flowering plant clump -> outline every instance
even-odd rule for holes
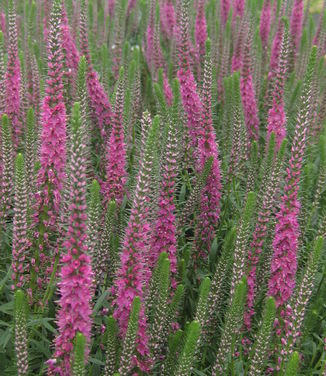
[[[96,376],[196,376],[326,375],[326,265],[325,260],[326,204],[326,9],[315,2],[299,0],[45,0],[0,0],[0,353],[1,375]]]

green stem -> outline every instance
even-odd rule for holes
[[[56,257],[55,255],[55,260],[52,272],[49,283],[47,287],[46,291],[42,300],[42,304],[41,311],[43,314],[46,302],[52,297],[53,291],[53,284],[56,274],[58,264],[59,260],[59,253],[57,253]]]

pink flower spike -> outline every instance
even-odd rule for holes
[[[20,61],[18,56],[17,33],[15,2],[10,0],[8,5],[9,21],[9,25],[8,56],[6,78],[5,77],[6,87],[6,113],[10,120],[13,130],[14,147],[16,148],[20,145],[22,133],[21,112],[20,94],[21,86],[21,76]]]
[[[246,42],[244,54],[242,71],[241,72],[240,89],[244,112],[245,121],[249,136],[251,140],[258,140],[259,136],[259,127],[258,110],[255,91],[254,87],[253,80],[250,69],[250,36]]]
[[[87,216],[86,193],[87,188],[86,179],[86,154],[85,133],[82,127],[82,122],[80,112],[80,107],[77,102],[73,109],[71,124],[72,130],[70,170],[71,176],[70,192],[68,212],[68,220],[69,224],[63,244],[64,253],[61,259],[61,265],[59,288],[60,293],[59,308],[57,315],[59,333],[55,339],[55,350],[54,357],[57,361],[49,363],[49,374],[54,371],[54,367],[61,369],[62,375],[67,376],[71,374],[70,369],[73,351],[73,346],[74,340],[78,332],[82,333],[85,337],[88,345],[90,341],[91,323],[91,288],[93,279],[93,275],[91,265],[91,260],[87,248]],[[86,357],[88,354],[89,349],[86,349]]]
[[[207,29],[205,13],[205,1],[203,0],[199,0],[198,3],[197,8],[197,12],[195,26],[195,38],[198,56],[203,58],[205,55],[205,44],[207,37]]]
[[[260,24],[260,28],[259,32],[263,47],[265,50],[267,47],[270,33],[271,21],[271,9],[270,0],[264,0],[264,3],[263,8],[261,13]]]
[[[294,47],[295,53],[298,49],[301,38],[303,25],[303,12],[304,4],[303,0],[295,0],[293,6],[291,17],[290,26],[290,31],[294,45]]]

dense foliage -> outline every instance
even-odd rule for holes
[[[0,5],[0,249],[0,375],[96,375],[111,376],[144,375],[183,376],[192,375],[326,375],[326,271],[324,239],[326,235],[326,5],[318,16],[310,14],[310,1],[295,0],[1,0]]]

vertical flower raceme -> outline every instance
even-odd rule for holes
[[[117,273],[114,290],[115,296],[114,305],[115,307],[114,316],[118,321],[120,328],[121,334],[125,336],[131,309],[132,302],[137,295],[142,301],[144,298],[144,289],[148,282],[150,277],[148,263],[148,259],[149,225],[147,216],[149,211],[147,200],[148,195],[150,191],[151,171],[153,164],[154,154],[160,119],[156,117],[149,132],[143,157],[141,163],[137,180],[132,207],[125,235],[121,257],[121,266]],[[146,332],[146,317],[143,307],[140,310],[138,334],[137,339],[137,356],[133,361],[132,366],[137,366],[146,371],[148,368],[149,359],[148,338]]]
[[[170,289],[170,262],[165,251],[160,256],[151,280],[149,293],[146,302],[146,310],[150,323],[149,327],[150,347],[154,365],[160,357],[167,335],[166,331],[169,331],[169,311]]]
[[[302,33],[303,25],[303,15],[304,1],[302,0],[295,0],[293,6],[291,17],[290,30],[291,35],[294,46],[294,50],[297,51],[300,41]]]
[[[35,112],[35,115],[37,120],[37,124],[39,124],[41,105],[40,79],[40,74],[35,55],[34,53],[31,57],[30,78],[31,82],[29,82],[30,86],[30,104],[33,108]],[[37,139],[39,142],[39,129],[37,132]]]
[[[130,315],[128,322],[128,325],[125,336],[120,361],[119,373],[122,375],[126,375],[129,374],[133,367],[133,359],[135,351],[137,334],[139,327],[139,320],[141,312],[141,302],[140,298],[136,296],[133,300]]]
[[[266,51],[268,43],[270,34],[271,20],[271,7],[270,0],[264,0],[263,8],[262,8],[260,20],[260,28],[259,32],[263,47]]]
[[[27,220],[28,202],[28,195],[24,162],[23,156],[19,153],[16,158],[15,175],[15,192],[14,207],[13,230],[13,237],[12,254],[13,258],[12,267],[13,272],[12,277],[15,288],[21,288],[26,281],[26,273],[28,270],[28,252],[31,244],[28,238],[27,230],[28,226]]]
[[[128,0],[127,15],[129,15],[136,6],[137,4],[137,0]]]
[[[251,328],[251,317],[255,314],[254,310],[255,294],[257,289],[256,272],[260,260],[263,256],[262,253],[267,240],[270,227],[272,223],[272,215],[275,204],[276,197],[279,187],[280,182],[284,156],[286,150],[287,140],[285,139],[282,144],[277,157],[272,168],[271,174],[265,175],[266,183],[265,188],[262,192],[261,204],[258,207],[258,216],[255,229],[253,234],[253,238],[248,253],[248,275],[247,280],[248,284],[247,307],[244,317],[244,321],[247,328],[249,331]],[[275,138],[273,134],[270,139],[270,146],[273,142],[275,146]],[[274,146],[271,151],[274,155]]]
[[[36,124],[34,112],[32,108],[29,108],[26,118],[25,148],[25,163],[26,179],[29,193],[30,197],[35,193],[35,171],[34,173],[36,159],[37,155],[37,147],[36,143],[37,139],[36,130]]]
[[[234,72],[238,70],[241,71],[242,66],[243,62],[243,47],[244,43],[245,35],[247,32],[248,27],[247,22],[242,22],[237,33],[234,44],[235,44],[232,59],[231,72]]]
[[[88,29],[87,4],[88,4],[87,0],[81,0],[80,5],[80,18],[79,22],[80,36],[80,41],[79,39],[81,54],[85,56],[87,62],[88,68],[89,70],[91,67],[91,60],[89,48],[88,43]]]
[[[1,12],[0,15],[0,28],[2,33],[5,34],[6,34],[6,17],[4,12]]]
[[[202,119],[202,114],[203,108],[197,89],[196,81],[192,72],[190,63],[189,40],[189,0],[182,1],[182,8],[179,23],[180,33],[178,45],[179,59],[179,68],[177,75],[179,79],[180,85],[181,96],[185,113],[187,117],[188,134],[189,134],[191,145],[194,149],[197,147],[199,138]]]
[[[196,350],[198,345],[198,341],[200,334],[201,329],[200,325],[198,321],[194,321],[190,323],[187,331],[184,345],[183,350],[179,357],[175,375],[176,376],[190,375],[191,371],[192,365],[194,361],[195,357]]]
[[[203,326],[204,330],[205,339],[209,343],[211,343],[212,338],[216,332],[217,324],[217,317],[220,310],[221,304],[223,303],[224,289],[229,279],[230,270],[231,270],[233,262],[233,253],[234,243],[236,236],[236,227],[232,227],[226,235],[220,257],[217,264],[215,272],[212,278],[211,283],[208,299],[209,305],[208,303],[207,310],[206,321]]]
[[[157,77],[158,72],[159,68],[163,67],[164,65],[164,60],[161,48],[160,41],[160,10],[158,2],[156,5],[155,16],[154,26],[153,39],[153,51],[151,64],[152,70],[152,74],[154,78]]]
[[[0,116],[2,116],[5,111],[6,106],[5,85],[5,71],[4,52],[4,37],[2,32],[0,32]]]
[[[21,79],[20,62],[18,54],[17,30],[15,4],[14,0],[10,0],[8,5],[9,23],[8,56],[6,78],[6,113],[10,120],[13,131],[14,148],[17,148],[20,144],[22,133],[22,126],[20,116],[20,93]]]
[[[116,0],[108,0],[108,9],[109,15],[112,19],[114,15],[115,4]]]
[[[67,105],[71,106],[73,102],[76,93],[75,92],[76,87],[75,87],[77,76],[78,65],[79,59],[79,53],[77,49],[71,33],[69,24],[65,8],[63,6],[62,15],[62,23],[61,27],[62,31],[62,44],[64,56],[64,77],[63,77],[65,85],[65,97]]]
[[[165,73],[163,73],[163,89],[166,101],[169,106],[171,105],[173,100],[172,95],[172,91],[167,77]]]
[[[232,15],[234,20],[238,17],[242,18],[244,14],[245,6],[245,0],[234,0],[233,5],[233,13]]]
[[[312,295],[317,272],[320,258],[323,246],[323,237],[318,237],[315,242],[314,247],[307,263],[301,280],[296,289],[290,304],[291,308],[291,315],[285,319],[289,328],[283,339],[282,346],[280,353],[283,363],[288,361],[293,351],[293,349],[297,341],[300,336],[303,322],[306,310],[307,310],[309,301]]]
[[[52,263],[55,251],[55,245],[50,243],[50,237],[54,234],[61,233],[58,224],[60,208],[62,203],[61,194],[65,182],[66,152],[66,112],[63,95],[63,84],[62,80],[63,70],[62,38],[61,29],[62,4],[60,0],[54,0],[52,8],[48,40],[48,73],[46,82],[45,95],[42,105],[42,111],[40,123],[41,127],[40,166],[37,178],[37,190],[35,196],[35,205],[34,218],[37,228],[35,239],[35,251],[32,263],[33,267],[31,273],[31,287],[35,300],[39,299],[39,294],[47,283],[48,276],[56,271]],[[43,298],[42,305],[46,302]]]
[[[163,162],[161,168],[161,179],[160,194],[158,204],[158,209],[152,237],[151,266],[154,267],[160,254],[166,252],[170,261],[170,265],[172,277],[172,285],[175,289],[176,285],[175,276],[177,272],[176,247],[176,223],[174,199],[178,169],[178,146],[179,142],[177,116],[168,119],[166,144]],[[175,79],[173,88],[174,98],[173,111],[178,111],[180,98],[178,81]]]
[[[20,87],[20,112],[19,110],[21,124],[22,122],[23,124],[23,118],[24,120],[27,111],[28,105],[28,95],[26,77],[26,69],[25,58],[24,54],[20,51],[19,53],[19,57],[21,70],[21,77],[20,82],[21,80]],[[22,125],[22,131],[21,129],[22,136],[24,130]]]
[[[89,97],[89,103],[92,117],[98,126],[101,136],[105,142],[108,139],[109,129],[111,125],[112,117],[112,109],[107,95],[99,80],[98,74],[94,70],[91,63],[89,50],[88,45],[87,29],[88,31],[86,0],[81,0],[80,23],[80,35],[81,53],[85,56],[88,65],[87,86]]]
[[[139,160],[142,161],[144,156],[144,151],[145,153],[147,139],[149,132],[152,126],[152,119],[150,114],[146,109],[142,115],[142,117],[140,121],[141,133],[140,141]]]
[[[269,294],[275,297],[277,308],[282,307],[288,301],[292,294],[295,284],[295,278],[297,267],[297,248],[299,232],[298,217],[300,205],[297,198],[302,165],[305,149],[306,139],[306,135],[310,121],[309,115],[310,110],[312,83],[315,67],[317,51],[317,47],[314,46],[312,50],[308,64],[303,86],[301,97],[301,105],[297,117],[297,121],[291,151],[291,156],[287,173],[286,182],[280,210],[277,214],[277,221],[273,243],[273,250],[274,250],[271,267],[271,276],[269,282]]]
[[[197,48],[197,52],[202,58],[205,54],[205,44],[207,37],[207,29],[205,13],[205,1],[203,0],[199,0],[198,3],[197,8],[197,12],[195,26],[195,37]]]
[[[172,0],[165,0],[160,12],[161,24],[163,33],[170,39],[174,36],[175,22],[176,24],[175,13],[175,9]]]
[[[50,23],[50,28],[48,42],[48,76],[45,89],[46,95],[43,101],[41,123],[42,128],[40,157],[41,167],[39,173],[38,181],[41,191],[42,189],[40,200],[41,210],[44,210],[44,206],[47,206],[49,224],[54,225],[56,216],[59,210],[60,204],[61,191],[65,177],[66,149],[66,112],[63,97],[62,70],[63,66],[61,23],[61,0],[54,0]]]
[[[85,374],[85,354],[86,340],[85,336],[81,333],[77,333],[76,338],[75,336],[74,352],[74,356],[72,368],[72,375],[75,376],[84,376]]]
[[[89,125],[88,116],[89,113],[88,108],[88,96],[86,79],[87,73],[87,62],[85,56],[81,56],[78,67],[77,78],[76,96],[78,101],[80,104],[80,109],[82,125],[82,131],[85,137],[86,151],[87,158],[86,158],[88,177],[90,177],[91,173],[89,170],[91,170],[91,156],[90,158],[91,150],[90,152],[91,146],[91,137],[90,132],[91,133]]]
[[[2,115],[2,130],[1,134],[2,138],[1,143],[1,156],[2,160],[1,171],[1,196],[0,200],[1,204],[1,216],[0,221],[2,227],[6,227],[6,220],[8,217],[10,209],[12,205],[12,187],[14,164],[14,158],[12,140],[12,135],[10,127],[9,120],[7,115]]]
[[[313,44],[318,46],[322,51],[324,47],[323,45],[325,42],[325,17],[326,3],[324,2],[323,1],[323,6],[320,13],[320,16],[318,24],[313,40]]]
[[[204,324],[205,324],[208,312],[208,300],[210,292],[211,281],[210,278],[206,277],[202,282],[200,286],[198,302],[197,304],[196,311],[195,320],[199,322],[202,328]],[[211,302],[209,302],[210,306]]]
[[[230,0],[221,0],[220,3],[220,11],[222,24],[225,28],[225,26],[227,22],[230,9],[231,3],[230,5]]]
[[[118,80],[119,69],[122,64],[122,55],[123,41],[125,30],[125,20],[127,9],[128,2],[126,0],[116,1],[115,8],[114,33],[113,42],[114,46],[113,55],[113,61],[112,70],[114,74],[114,78]]]
[[[275,78],[273,84],[274,87],[272,93],[272,103],[271,107],[268,112],[267,129],[267,134],[268,140],[272,131],[276,137],[276,150],[278,150],[280,146],[282,141],[286,135],[286,120],[284,98],[284,82],[286,78],[289,46],[288,41],[288,31],[286,27],[284,29],[281,47],[279,60],[277,69],[275,73]]]
[[[146,31],[146,57],[147,63],[149,67],[152,65],[153,54],[154,48],[154,40],[155,20],[155,2],[156,1],[152,0],[150,1],[149,18],[148,23]]]
[[[236,287],[244,276],[246,271],[244,269],[247,256],[247,247],[248,243],[250,226],[252,217],[256,202],[256,194],[253,192],[248,192],[247,199],[245,205],[243,209],[243,213],[239,222],[239,227],[238,232],[235,243],[234,258],[231,287],[231,300],[235,292]]]
[[[204,77],[202,93],[203,101],[203,116],[201,134],[198,145],[200,158],[199,172],[202,173],[206,162],[211,156],[213,158],[212,167],[205,186],[201,193],[200,204],[200,212],[196,232],[198,256],[203,256],[206,258],[215,233],[215,228],[219,219],[220,210],[221,188],[222,188],[219,155],[217,147],[215,131],[213,126],[211,97],[212,83],[212,66],[210,40],[206,44],[206,54],[204,70]]]
[[[106,354],[105,367],[104,371],[103,376],[113,376],[116,369],[117,357],[117,353],[118,347],[117,349],[118,339],[117,335],[118,333],[118,329],[117,324],[115,320],[111,315],[109,318],[108,316],[107,329],[107,333]]]
[[[177,44],[179,64],[179,69],[190,70],[191,64],[190,48],[189,31],[189,0],[185,0],[180,2],[180,6],[181,8],[178,14],[177,23],[177,30],[178,34],[177,39]]]
[[[106,180],[104,183],[103,192],[105,204],[111,200],[116,200],[117,205],[121,205],[125,192],[125,185],[127,176],[126,169],[126,146],[124,140],[123,115],[125,86],[124,81],[124,69],[123,66],[120,70],[115,103],[114,112],[112,118],[112,129],[110,137],[106,147],[107,152],[106,173]]]
[[[71,144],[70,169],[70,196],[68,209],[69,213],[69,225],[67,229],[64,244],[63,242],[64,253],[61,258],[62,267],[61,265],[59,288],[60,294],[59,306],[60,306],[57,316],[59,333],[55,340],[55,346],[54,361],[49,361],[49,374],[70,375],[70,367],[73,351],[73,341],[78,332],[82,333],[85,337],[88,344],[90,340],[91,320],[91,293],[92,275],[91,260],[87,251],[87,230],[86,225],[87,221],[86,188],[86,172],[85,155],[86,147],[81,125],[80,110],[79,102],[74,104],[71,122],[72,139]]]
[[[28,349],[27,326],[27,304],[25,296],[22,290],[18,290],[15,292],[14,303],[14,317],[15,347],[17,371],[17,376],[28,376]]]
[[[166,63],[161,49],[160,40],[160,9],[158,4],[156,4],[155,22],[154,26],[153,45],[153,53],[151,65],[152,69],[152,74],[155,80],[161,82],[166,101],[169,106],[172,104],[172,93],[167,76],[166,69]]]
[[[232,135],[230,134],[232,145],[230,157],[229,162],[229,170],[228,177],[229,183],[234,177],[239,178],[243,171],[243,167],[245,162],[247,158],[248,150],[248,136],[246,128],[244,121],[243,109],[241,101],[240,84],[240,77],[239,73],[234,73],[231,77],[226,79],[225,82],[229,81],[230,83],[232,95],[232,114],[231,116],[233,124]]]
[[[95,277],[95,281],[98,286],[104,280],[106,280],[106,283],[111,282],[115,277],[117,268],[119,265],[119,255],[118,251],[119,241],[117,234],[117,218],[116,205],[115,201],[110,201],[107,206],[103,228],[100,239],[98,243],[96,248],[97,250],[93,259]]]
[[[272,297],[268,297],[266,302],[265,307],[262,323],[260,329],[255,338],[254,346],[251,351],[250,358],[250,365],[248,373],[248,376],[259,376],[262,374],[264,365],[268,354],[270,340],[272,336],[272,329],[275,318],[276,309],[275,305],[275,301]]]
[[[180,69],[178,72],[178,77],[180,84],[180,88],[183,106],[186,114],[187,118],[188,133],[190,137],[190,142],[192,147],[195,148],[197,147],[199,138],[200,137],[202,118],[203,107],[199,95],[197,91],[197,87],[195,79],[190,69],[186,70]]]
[[[100,224],[101,214],[101,206],[100,187],[99,183],[94,179],[90,188],[90,202],[88,208],[88,221],[87,225],[88,235],[87,239],[88,241],[87,248],[92,261],[92,268],[95,272],[95,266],[97,262],[96,256],[99,243]]]
[[[245,299],[246,291],[246,281],[244,277],[237,285],[234,290],[234,294],[229,307],[226,314],[224,328],[220,342],[219,348],[217,354],[215,364],[212,370],[212,376],[223,376],[228,368],[229,361],[232,356],[232,348],[234,347],[234,343],[242,321],[243,309]]]
[[[283,35],[284,24],[282,20],[280,20],[278,24],[277,30],[273,40],[270,59],[270,71],[269,69],[268,79],[271,80],[274,76],[278,66],[279,58],[281,47]]]
[[[250,36],[249,36],[245,45],[244,50],[243,62],[241,72],[240,87],[242,102],[243,104],[245,121],[249,136],[251,141],[254,140],[258,140],[259,136],[259,124],[257,103],[251,70],[250,53]]]

